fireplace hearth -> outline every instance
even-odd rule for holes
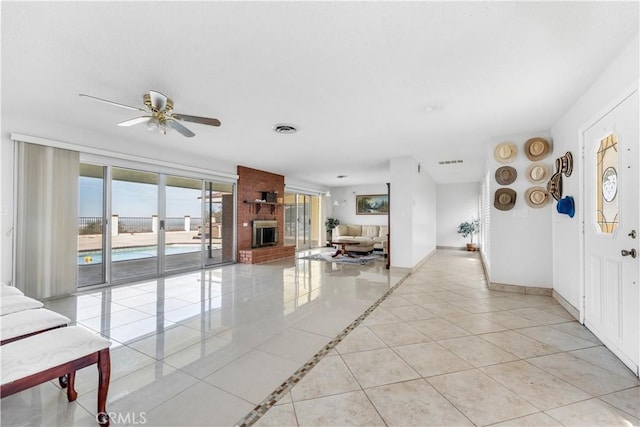
[[[277,245],[278,241],[278,229],[276,220],[254,220],[253,223],[252,244],[252,248],[257,248]]]

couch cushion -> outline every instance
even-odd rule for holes
[[[361,244],[373,244],[373,240],[371,238],[364,236],[354,236],[353,240],[356,241],[361,242]]]
[[[347,225],[348,231],[349,232],[345,233],[351,236],[358,236],[362,235],[362,226],[360,225]]]
[[[337,244],[335,243],[354,241],[361,236],[338,236],[340,237],[335,237],[332,239],[332,243]]]
[[[385,239],[387,238],[388,230],[388,226],[380,226],[379,229],[378,237],[385,238]]]
[[[344,246],[347,251],[360,252],[371,252],[374,248],[374,242],[369,239],[361,237],[357,237],[354,239],[360,243],[357,245],[350,245],[348,244]]]
[[[343,236],[348,235],[348,227],[345,225],[341,225],[343,224],[339,225],[333,230],[332,236],[335,238],[339,236]]]
[[[362,231],[361,236],[372,238],[378,236],[379,232],[379,226],[377,225],[363,225],[362,227]]]

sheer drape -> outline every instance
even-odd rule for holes
[[[77,223],[79,156],[78,152],[22,142],[16,142],[17,146],[17,177],[16,257],[15,280],[16,286],[32,297],[43,298],[68,294],[77,290]]]

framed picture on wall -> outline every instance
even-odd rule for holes
[[[356,195],[356,215],[387,215],[389,211],[388,195],[384,194],[377,195]]]

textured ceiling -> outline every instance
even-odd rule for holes
[[[490,138],[548,130],[638,33],[638,2],[363,2],[2,2],[2,99],[3,133],[20,132],[205,167],[220,162],[239,164],[326,186],[387,182],[390,157],[413,156],[440,183],[480,181]],[[152,88],[174,99],[175,112],[220,118],[221,128],[187,124],[197,135],[189,140],[175,133],[164,136],[148,132],[144,126],[125,128],[114,125],[139,113],[78,97],[80,92],[134,106],[142,106],[142,95]],[[295,123],[301,130],[292,136],[273,133],[274,123]],[[439,160],[463,159],[464,163],[446,167],[437,165]],[[439,104],[443,108],[428,113],[425,107]],[[340,173],[349,177],[338,181]]]

